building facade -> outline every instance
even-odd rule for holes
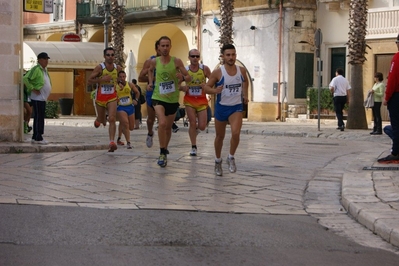
[[[287,117],[306,112],[306,88],[317,85],[318,75],[315,53],[315,31],[320,28],[323,38],[320,51],[322,86],[328,86],[336,68],[343,67],[349,80],[350,76],[347,59],[349,0],[286,0],[280,5],[268,0],[244,0],[235,2],[233,36],[238,55],[238,63],[246,68],[250,81],[250,101],[245,114],[248,119],[254,121],[283,121]],[[94,0],[54,0],[54,14],[22,13],[22,2],[0,0],[1,10],[0,31],[5,36],[14,36],[1,42],[1,56],[8,64],[3,64],[3,94],[0,115],[1,120],[0,135],[2,139],[21,140],[22,109],[20,84],[21,66],[26,69],[35,64],[37,54],[43,50],[50,54],[49,71],[55,83],[50,101],[65,97],[74,99],[73,115],[95,115],[90,95],[92,87],[87,85],[87,79],[95,65],[102,61],[102,52],[104,41],[104,7],[96,5]],[[201,50],[203,63],[214,69],[219,66],[219,27],[216,22],[220,19],[219,0],[127,0],[125,8],[124,53],[126,58],[131,50],[135,64],[135,74],[139,73],[146,59],[155,53],[154,42],[165,34],[173,40],[171,54],[188,63],[188,50],[195,48]],[[365,93],[372,87],[374,72],[381,72],[387,77],[390,59],[397,51],[393,42],[398,34],[399,0],[369,0],[368,29],[366,40],[370,47],[367,51],[364,67],[364,89]],[[69,43],[62,39],[67,34],[78,35],[81,45]],[[289,112],[289,106],[299,106],[295,112]],[[382,115],[388,120],[386,109]],[[371,116],[368,112],[367,117],[370,122]],[[8,119],[17,116],[21,119]]]
[[[0,42],[0,56],[2,63],[0,66],[0,73],[1,81],[0,88],[1,92],[0,103],[0,141],[19,141],[23,138],[22,115],[22,105],[21,100],[22,98],[20,86],[22,75],[20,68],[22,62],[20,58],[22,34],[22,5],[21,1],[16,1],[0,0],[0,35],[8,38],[2,38]]]

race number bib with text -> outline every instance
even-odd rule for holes
[[[119,99],[121,105],[127,105],[131,104],[130,97],[126,96],[127,97],[123,97]]]
[[[113,85],[105,84],[103,85],[101,85],[101,94],[113,94],[114,92],[114,87]]]
[[[232,96],[241,95],[241,84],[232,84],[230,85],[226,85],[227,89],[227,95]]]
[[[202,88],[199,86],[190,86],[189,89],[189,95],[194,96],[201,96],[202,94]]]
[[[165,82],[161,82],[159,85],[159,90],[160,94],[167,94],[171,93],[175,91],[175,85],[174,81],[169,81]]]

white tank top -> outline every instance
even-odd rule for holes
[[[220,97],[217,97],[217,102],[222,105],[228,106],[232,106],[243,103],[242,102],[242,86],[243,78],[241,74],[240,67],[236,65],[236,69],[237,69],[236,73],[234,76],[230,76],[226,71],[224,66],[221,66],[222,75],[221,80],[217,83],[220,84],[224,84],[223,87]]]

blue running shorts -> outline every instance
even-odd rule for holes
[[[236,112],[243,112],[243,104],[241,103],[233,106],[226,106],[218,104],[215,105],[215,108],[214,115],[217,120],[222,122],[227,121],[228,121],[229,116]]]

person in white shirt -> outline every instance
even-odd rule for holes
[[[336,116],[338,121],[338,125],[337,129],[344,131],[345,125],[343,119],[343,110],[345,106],[345,104],[349,104],[350,91],[351,87],[349,84],[348,80],[344,77],[343,78],[344,70],[340,68],[336,68],[336,77],[333,78],[329,85],[331,93],[333,94],[334,110],[335,108]]]

